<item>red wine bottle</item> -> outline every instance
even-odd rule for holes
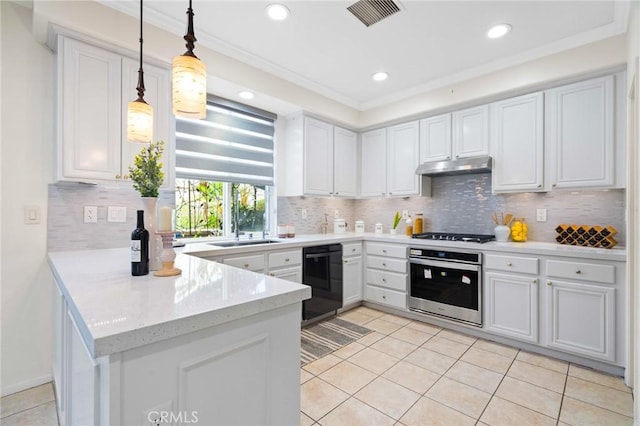
[[[131,238],[131,272],[133,276],[147,275],[149,272],[149,232],[144,227],[144,210],[137,210],[137,227],[132,231]]]

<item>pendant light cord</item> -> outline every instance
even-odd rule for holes
[[[194,43],[198,40],[197,39],[194,34],[193,19],[194,14],[192,7],[192,0],[189,0],[189,6],[187,11],[188,19],[188,25],[187,32],[183,38],[187,42],[186,46],[188,51],[184,53],[185,56],[189,56],[197,58],[197,57],[193,52],[195,45]]]
[[[140,48],[140,58],[138,74],[138,83],[137,88],[138,97],[137,101],[147,103],[144,99],[145,86],[144,85],[143,57],[143,0],[140,0],[140,36],[139,40]]]

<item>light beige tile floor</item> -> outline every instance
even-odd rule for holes
[[[344,314],[345,318],[376,330],[358,341],[303,367],[301,371],[301,425],[368,425],[522,425],[576,425],[595,424],[616,426],[633,425],[632,393],[622,380],[581,366],[523,351],[416,321],[412,321],[360,306]],[[0,402],[1,425],[39,425],[52,426],[58,424],[52,384],[47,384],[4,397]]]
[[[365,307],[359,307],[343,314],[345,319],[353,320],[375,331],[339,351],[304,366],[301,371],[302,425],[407,425],[575,425],[596,424],[616,426],[633,424],[632,394],[621,378],[607,375],[578,365],[539,355],[416,321],[411,321]]]

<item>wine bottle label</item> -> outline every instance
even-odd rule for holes
[[[131,261],[134,262],[141,262],[141,241],[139,240],[131,240]]]

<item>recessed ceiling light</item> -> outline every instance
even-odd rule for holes
[[[255,97],[254,93],[253,93],[249,91],[240,91],[239,93],[238,91],[238,96],[244,99],[248,99],[246,100],[252,99]]]
[[[489,29],[487,33],[487,37],[494,39],[502,37],[511,31],[511,25],[507,24],[498,24],[500,25],[496,25]]]
[[[289,9],[285,6],[277,3],[273,3],[266,7],[266,12],[270,19],[278,21],[284,20],[288,17],[290,13]]]
[[[384,72],[376,72],[371,76],[373,80],[378,81],[383,81],[387,79],[388,77],[388,73]]]

